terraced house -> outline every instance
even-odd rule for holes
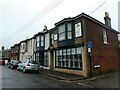
[[[20,56],[19,58],[20,54],[20,51],[19,53],[20,47],[20,43],[16,44],[15,45],[11,47],[11,59],[15,60],[19,60]]]
[[[28,46],[27,48],[28,42],[27,43],[28,39],[21,41],[20,44],[20,58],[19,56],[20,59],[18,60],[22,61],[28,59],[28,51],[27,53],[28,49]]]
[[[47,29],[46,25],[42,32],[37,33],[39,34],[34,35],[34,59],[41,64],[41,66],[45,69],[51,69],[51,64],[52,66],[51,60],[52,54],[51,56],[50,49],[51,45],[52,47],[53,41],[53,36],[52,32],[53,32],[51,28],[51,30],[47,30]]]
[[[45,69],[57,71],[79,75],[87,77],[94,75],[102,74],[118,70],[118,47],[119,49],[118,40],[118,35],[117,37],[118,32],[111,27],[111,20],[108,13],[106,11],[104,19],[105,20],[105,24],[104,24],[90,16],[84,13],[81,14],[77,16],[73,17],[66,18],[56,23],[55,22],[55,27],[49,30],[48,31],[46,25],[42,31],[34,35],[31,39],[27,39],[23,41],[20,42],[20,60],[24,60],[30,58],[36,61]]]

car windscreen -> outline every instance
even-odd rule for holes
[[[14,63],[19,63],[19,61],[14,61]]]
[[[23,60],[22,63],[27,63],[27,60]]]

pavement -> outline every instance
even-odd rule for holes
[[[93,88],[119,88],[120,85],[117,84],[119,84],[118,81],[119,83],[120,72],[115,72],[102,75],[98,76],[95,76],[91,78],[87,78],[77,75],[69,74],[56,71],[52,71],[48,70],[40,69],[39,73],[43,75],[45,75],[56,79],[69,81],[73,82],[71,81],[76,82],[80,83],[78,84],[86,85]]]
[[[54,78],[61,80],[73,81],[80,80],[84,79],[84,77],[77,75],[64,73],[56,71],[47,70],[43,69],[40,69],[39,72],[40,74],[48,76]]]

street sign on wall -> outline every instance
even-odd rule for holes
[[[86,47],[88,48],[92,48],[92,42],[90,41],[88,42],[86,42]]]

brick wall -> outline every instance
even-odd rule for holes
[[[118,65],[118,47],[117,34],[112,31],[111,31],[106,28],[105,28],[98,24],[85,18],[84,21],[85,19],[85,23],[86,37],[86,41],[92,41],[93,44],[91,56],[92,72],[93,74],[100,73],[100,68],[96,69],[93,68],[94,65],[100,64],[101,66],[101,72],[103,73],[112,72],[110,71],[115,71],[117,69]],[[107,30],[108,44],[104,44],[103,37],[103,29],[106,30]]]

